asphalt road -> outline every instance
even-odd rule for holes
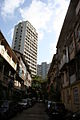
[[[32,108],[27,108],[29,109],[25,110],[20,114],[19,114],[15,117],[10,120],[48,120],[48,116],[45,111],[45,108],[43,103],[39,103],[35,104]]]

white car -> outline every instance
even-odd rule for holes
[[[22,100],[17,103],[23,107],[23,108],[27,108],[28,102],[28,100],[26,99],[20,99]]]
[[[51,101],[48,101],[48,110],[50,107]]]

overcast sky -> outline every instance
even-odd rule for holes
[[[65,17],[70,1],[71,0],[0,0],[0,28],[2,32],[10,46],[11,46],[13,37],[14,26],[20,22],[21,21],[28,20],[36,29],[38,33],[38,54],[37,63],[40,64],[42,63],[40,62],[45,62],[50,63],[54,54],[56,53],[56,46],[59,36],[63,23]]]

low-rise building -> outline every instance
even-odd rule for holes
[[[6,40],[1,31],[0,32],[0,89],[1,93],[0,95],[0,99],[10,99],[15,96],[16,92],[19,93],[23,94],[23,93],[27,92],[26,91],[25,87],[27,87],[31,86],[31,79],[32,81],[29,69],[22,55],[15,54],[15,53],[9,45]]]
[[[1,94],[0,99],[4,98],[3,99],[10,96],[9,95],[8,93],[12,94],[10,92],[13,88],[14,84],[13,77],[15,80],[15,78],[17,67],[18,58],[17,57],[13,51],[10,47],[6,40],[1,31],[0,32],[0,82],[1,88],[0,86],[1,90],[1,92],[0,96]],[[9,91],[10,86],[11,88]]]
[[[19,77],[21,77],[23,79],[24,83],[24,85],[28,87],[31,86],[31,82],[32,80],[31,76],[31,72],[27,63],[25,60],[24,55],[19,52],[15,51],[14,51],[19,60],[18,67],[17,69]]]
[[[51,64],[50,68],[49,69],[47,77],[48,75],[48,84],[47,85],[48,89],[46,90],[48,90],[49,100],[58,101],[60,101],[61,97],[60,99],[60,89],[61,91],[60,84],[60,76],[58,74],[58,63],[57,54],[58,53],[54,54]]]

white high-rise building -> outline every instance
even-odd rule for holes
[[[29,21],[25,21],[21,22],[17,25],[15,26],[12,45],[13,50],[15,50],[21,53],[25,56],[25,60],[26,60],[29,66],[29,68],[31,71],[32,76],[36,75],[37,73],[37,51],[38,37],[38,33],[37,33],[35,28],[33,27]]]

